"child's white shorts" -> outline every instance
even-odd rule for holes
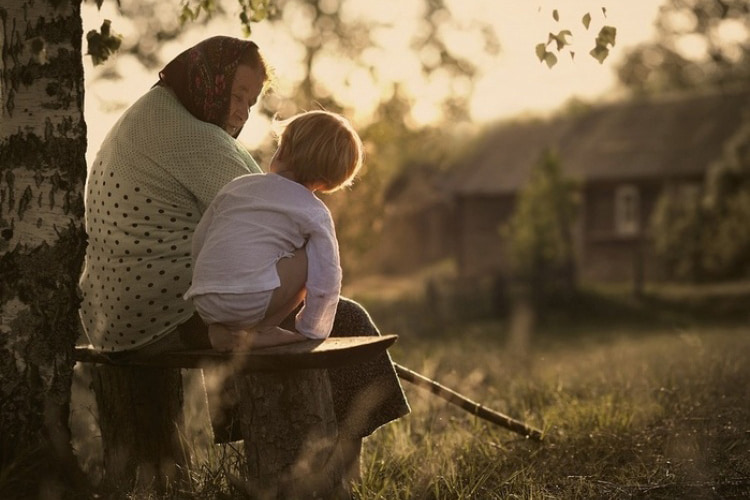
[[[273,290],[245,293],[211,293],[196,295],[191,299],[197,311],[206,324],[220,323],[230,328],[235,328],[239,329],[252,327],[258,324],[264,318],[272,296]]]

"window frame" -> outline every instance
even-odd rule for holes
[[[635,184],[623,184],[616,187],[614,195],[614,229],[616,234],[620,236],[635,236],[639,234],[641,229],[641,200],[640,191]]]

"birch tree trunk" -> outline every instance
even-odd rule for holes
[[[80,488],[81,475],[71,448],[68,415],[73,367],[72,349],[79,333],[77,282],[81,269],[86,241],[83,223],[83,190],[86,173],[86,127],[83,115],[84,86],[82,56],[82,23],[79,0],[3,0],[0,10],[0,212],[0,450],[0,498],[58,498],[72,488]]]

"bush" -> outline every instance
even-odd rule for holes
[[[704,184],[703,193],[680,190],[674,186],[666,190],[657,204],[652,221],[652,230],[656,255],[669,278],[694,282],[745,277],[750,273],[750,122],[735,134],[728,142],[721,160],[709,169]]]
[[[513,216],[506,227],[501,228],[501,232],[509,241],[509,259],[513,281],[528,289],[534,302],[544,301],[545,296],[571,293],[575,289],[576,283],[572,229],[577,213],[580,195],[578,183],[564,177],[557,155],[547,149],[532,170],[529,182],[520,193]]]

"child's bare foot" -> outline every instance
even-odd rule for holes
[[[208,333],[212,348],[220,352],[241,351],[294,343],[302,341],[307,339],[302,335],[276,326],[266,327],[262,327],[255,329],[232,329],[220,324],[211,324]]]
[[[300,334],[275,326],[270,327],[261,327],[256,330],[251,342],[251,346],[254,348],[261,348],[294,343],[306,340],[308,339]]]

